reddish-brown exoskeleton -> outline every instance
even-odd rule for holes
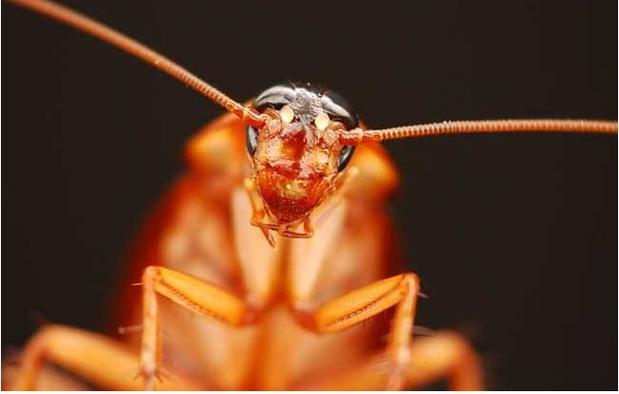
[[[247,106],[241,105],[158,53],[99,23],[54,3],[32,0],[14,0],[19,4],[78,28],[135,55],[212,99],[231,112],[202,129],[187,145],[188,170],[163,201],[160,215],[151,227],[148,243],[135,253],[134,263],[141,275],[142,303],[127,298],[126,310],[142,321],[140,341],[129,339],[123,344],[99,335],[63,326],[46,326],[26,345],[18,373],[7,383],[12,389],[57,388],[59,376],[42,368],[44,360],[56,363],[90,383],[109,389],[293,388],[368,389],[416,387],[446,375],[454,389],[481,389],[482,377],[475,353],[461,336],[448,332],[411,342],[420,279],[410,272],[396,274],[390,257],[390,226],[384,202],[397,183],[397,171],[377,141],[452,133],[517,132],[521,131],[617,133],[616,122],[548,119],[532,120],[463,121],[366,131],[348,105],[334,93],[303,84],[279,85],[266,90]],[[388,328],[370,318],[394,306],[395,312]],[[193,319],[181,311],[181,307],[210,319]],[[387,347],[380,339],[387,332]],[[163,338],[161,331],[175,334]],[[133,378],[138,370],[143,379]],[[358,323],[369,321],[362,329]]]
[[[353,153],[353,146],[342,144],[339,139],[342,130],[358,127],[358,120],[342,99],[328,91],[319,91],[309,85],[301,86],[292,84],[272,87],[261,94],[254,103],[254,109],[268,116],[265,126],[260,131],[250,125],[247,129],[247,146],[253,163],[248,186],[259,194],[252,197],[254,204],[253,224],[262,228],[270,242],[275,243],[268,230],[274,230],[284,237],[311,237],[313,233],[309,217],[313,210],[336,190],[338,183],[338,176],[345,168]],[[295,229],[301,222],[303,227],[300,231]]]

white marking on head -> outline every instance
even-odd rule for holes
[[[320,112],[315,118],[314,123],[317,129],[321,131],[323,131],[328,127],[330,123],[330,119],[327,113],[323,112]]]
[[[294,110],[288,105],[285,105],[280,109],[279,113],[281,118],[284,123],[291,123],[295,116]]]

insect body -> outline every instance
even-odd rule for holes
[[[480,388],[482,379],[475,355],[463,339],[452,333],[442,333],[428,339],[411,341],[420,280],[412,273],[399,273],[395,257],[391,255],[391,228],[383,203],[397,183],[397,174],[389,158],[376,142],[388,139],[452,133],[506,131],[616,132],[616,123],[565,120],[485,121],[444,123],[380,130],[364,130],[348,105],[335,94],[306,85],[278,85],[263,92],[248,106],[240,105],[162,56],[114,31],[69,10],[47,2],[23,1],[24,5],[97,36],[145,60],[203,93],[232,112],[202,129],[187,145],[188,170],[164,200],[148,240],[135,252],[134,263],[141,275],[141,300],[126,303],[128,313],[141,322],[140,339],[121,345],[107,338],[65,327],[53,326],[43,329],[25,348],[20,371],[11,386],[15,388],[36,388],[44,359],[58,364],[102,388],[392,388],[415,387],[439,377],[449,376],[453,388]],[[384,311],[394,311],[389,326],[370,318]],[[192,318],[186,310],[208,319]],[[133,379],[138,369],[143,379]]]

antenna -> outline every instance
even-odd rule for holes
[[[586,133],[617,134],[617,122],[605,121],[564,119],[508,119],[504,120],[451,121],[373,130],[365,130],[358,128],[351,130],[341,130],[339,139],[342,144],[357,145],[366,142],[375,141],[375,142],[393,139],[412,138],[452,134],[495,133],[521,133],[534,132],[557,133]]]
[[[237,102],[181,66],[150,48],[116,30],[68,8],[46,0],[7,0],[13,3],[59,21],[100,39],[140,59],[171,76],[215,102],[240,118],[246,123],[258,128],[269,127],[269,121],[273,120],[269,115],[256,113],[256,111]],[[364,142],[452,134],[538,132],[577,133],[594,133],[617,134],[617,123],[609,121],[575,120],[566,119],[508,119],[502,120],[451,121],[374,130],[365,130],[358,128],[351,130],[340,130],[340,142],[344,144],[356,145]]]
[[[262,127],[268,119],[252,109],[237,102],[173,61],[141,43],[112,28],[71,9],[47,0],[7,0],[15,4],[61,22],[83,32],[93,36],[126,52],[138,58],[178,80],[187,86],[195,90],[236,115],[245,122],[255,127]]]

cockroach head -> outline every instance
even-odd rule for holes
[[[348,104],[338,95],[331,91],[314,87],[308,84],[289,83],[274,86],[261,93],[252,105],[258,113],[269,115],[262,129],[247,125],[246,133],[247,149],[253,163],[253,177],[272,221],[285,226],[297,222],[307,217],[314,207],[318,206],[334,188],[336,178],[345,168],[354,152],[354,147],[340,143],[340,134],[344,131],[354,129],[358,126],[358,119]]]

